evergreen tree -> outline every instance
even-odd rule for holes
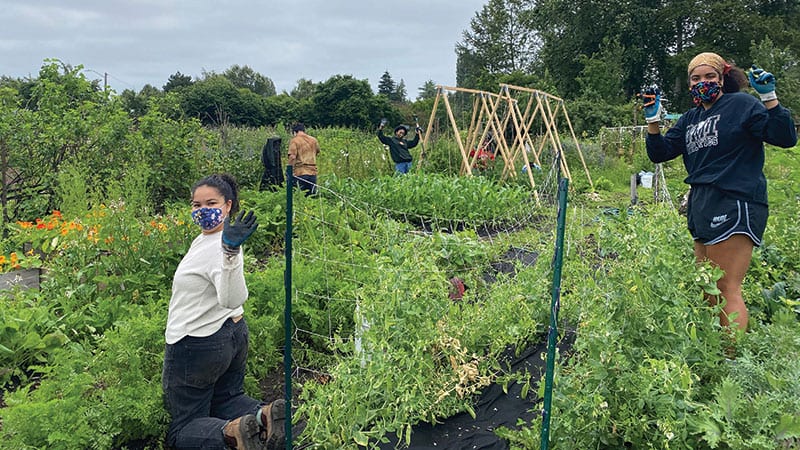
[[[390,98],[390,100],[397,102],[403,102],[406,100],[407,92],[405,84],[403,78],[397,85],[395,90]]]
[[[417,100],[423,100],[430,99],[435,97],[437,93],[436,84],[431,80],[427,80],[418,90]]]
[[[379,82],[378,89],[378,94],[383,95],[391,99],[395,95],[397,87],[389,72],[385,71],[381,77]]]

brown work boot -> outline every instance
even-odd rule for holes
[[[242,450],[265,450],[264,444],[259,435],[260,431],[258,421],[254,415],[249,414],[230,421],[223,429],[223,435],[226,443],[231,449]]]
[[[266,445],[265,449],[270,450],[276,450],[284,447],[286,438],[285,433],[285,400],[278,399],[260,408],[261,438]]]

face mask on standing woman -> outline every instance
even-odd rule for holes
[[[719,83],[714,81],[701,81],[690,87],[690,94],[692,95],[693,101],[696,106],[699,106],[703,103],[713,103],[719,95],[721,91]]]

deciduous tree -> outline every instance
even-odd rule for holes
[[[248,66],[234,65],[221,74],[226,78],[232,82],[237,88],[243,88],[262,96],[268,97],[276,94],[275,85],[271,79],[257,72]]]
[[[163,87],[163,91],[166,93],[183,87],[187,87],[193,85],[192,77],[188,75],[184,75],[179,71],[174,74],[170,75],[167,82]]]
[[[336,75],[318,84],[313,96],[314,113],[317,124],[321,126],[346,126],[364,128],[372,126],[387,111],[391,110],[388,98],[382,95],[374,95],[370,86],[368,80],[358,80],[350,75]]]
[[[516,71],[529,71],[533,68],[540,42],[539,38],[534,28],[533,15],[534,0],[490,0],[471,20],[469,29],[463,32],[463,40],[456,44],[457,64],[465,67],[457,73],[462,76],[458,81],[461,86],[478,80],[485,74],[504,74]]]

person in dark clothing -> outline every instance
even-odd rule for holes
[[[418,144],[421,130],[418,126],[413,139],[405,139],[410,127],[400,124],[395,128],[393,137],[388,137],[383,134],[384,121],[382,121],[377,130],[377,135],[380,142],[389,147],[391,157],[395,165],[395,169],[397,173],[404,174],[408,173],[412,164],[412,156],[409,149],[413,148]]]
[[[688,64],[688,75],[690,92],[696,106],[681,116],[675,125],[662,136],[659,125],[661,115],[660,94],[656,88],[645,93],[651,102],[645,104],[645,118],[648,123],[646,146],[648,157],[655,163],[665,162],[681,156],[688,175],[684,181],[690,185],[687,213],[688,227],[694,242],[694,254],[698,262],[708,261],[722,269],[724,274],[717,284],[721,292],[720,296],[707,296],[710,304],[725,301],[719,323],[745,331],[748,324],[748,311],[742,296],[741,286],[752,257],[753,247],[761,245],[768,215],[767,183],[763,171],[765,156],[764,143],[786,148],[797,145],[796,129],[790,112],[779,104],[775,90],[775,76],[754,65],[747,75],[715,53],[700,53]],[[750,86],[759,94],[760,100],[752,95],[738,91],[749,82]]]

